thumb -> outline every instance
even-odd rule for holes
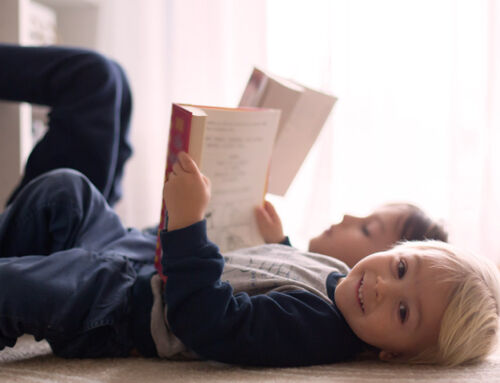
[[[194,173],[199,172],[199,170],[196,164],[192,158],[185,152],[180,152],[178,155],[178,161],[181,166],[183,170],[189,173]]]

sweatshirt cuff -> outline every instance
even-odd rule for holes
[[[206,220],[202,220],[187,227],[171,231],[163,230],[160,233],[161,242],[164,255],[164,258],[175,258],[182,257],[187,253],[191,253],[195,250],[205,246],[209,243],[206,231]]]
[[[292,246],[288,236],[285,236],[283,240],[278,243],[280,244],[290,246]]]

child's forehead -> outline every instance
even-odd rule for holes
[[[442,269],[446,262],[446,258],[443,252],[436,249],[426,249],[415,247],[408,247],[401,245],[382,253],[395,257],[403,257],[408,259],[412,259],[414,262],[418,263],[419,267],[422,267],[426,269]]]
[[[390,205],[386,206],[382,206],[373,211],[369,217],[378,217],[390,231],[397,233],[399,239],[400,234],[405,223],[410,216],[411,213],[408,207],[396,205]]]
[[[416,267],[421,270],[427,276],[431,276],[431,281],[443,281],[450,278],[445,278],[450,275],[451,270],[448,264],[448,260],[443,251],[436,249],[432,249],[428,251],[417,249],[408,248],[395,253],[399,256],[407,258],[412,260],[415,268]]]

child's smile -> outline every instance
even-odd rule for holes
[[[362,311],[364,313],[365,310],[364,305],[363,287],[364,283],[364,278],[362,277],[359,282],[359,283],[357,287],[357,292],[359,304]]]
[[[335,302],[349,325],[359,338],[371,345],[394,354],[414,354],[437,342],[442,315],[448,303],[451,286],[443,281],[443,271],[432,267],[431,261],[427,258],[418,256],[412,253],[400,253],[397,249],[373,254],[360,261],[344,279],[340,280],[335,291]]]

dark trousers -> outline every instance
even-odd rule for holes
[[[125,161],[132,153],[127,137],[130,114],[131,100],[126,78],[118,65],[98,54],[80,49],[60,48],[24,48],[0,45],[0,98],[51,106],[48,132],[30,154],[23,180],[14,192],[6,209],[0,216],[0,349],[14,345],[18,337],[26,333],[48,341],[56,355],[67,357],[127,356],[136,344],[136,338],[150,337],[147,317],[134,321],[136,306],[150,302],[152,295],[135,297],[138,277],[154,273],[153,261],[156,241],[155,236],[124,227],[110,206],[121,196],[120,183]],[[152,339],[146,340],[153,349]]]
[[[95,52],[81,49],[58,47],[22,47],[11,45],[0,44],[0,99],[26,102],[49,106],[51,110],[49,115],[48,132],[32,151],[28,159],[23,179],[7,202],[11,203],[23,186],[40,174],[62,167],[75,169],[86,175],[104,196],[111,206],[121,197],[122,191],[120,185],[126,160],[131,156],[132,150],[128,138],[132,101],[128,82],[122,68],[116,63]]]

